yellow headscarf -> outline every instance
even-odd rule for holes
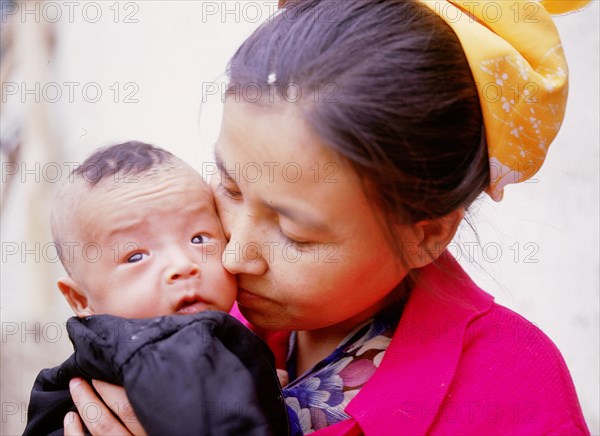
[[[537,172],[544,161],[549,145],[556,136],[563,120],[568,92],[568,70],[559,35],[550,15],[552,13],[565,13],[585,6],[591,0],[546,0],[542,1],[506,0],[489,1],[485,0],[421,0],[447,22],[454,30],[462,44],[478,89],[483,114],[490,161],[491,183],[486,191],[496,202],[502,199],[504,185],[526,181]]]

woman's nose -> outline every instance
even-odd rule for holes
[[[225,268],[232,274],[241,274],[262,275],[268,270],[268,264],[267,260],[270,256],[265,251],[265,246],[272,248],[269,244],[261,244],[256,240],[259,233],[248,217],[240,217],[232,221],[231,219],[229,229],[229,241],[222,255],[222,262]]]
[[[198,265],[189,259],[181,259],[178,263],[174,263],[168,267],[165,273],[165,279],[168,284],[172,284],[185,279],[193,277],[196,277],[200,275],[200,269]]]

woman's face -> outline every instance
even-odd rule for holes
[[[359,178],[350,165],[326,147],[304,122],[292,103],[285,103],[266,107],[229,99],[225,105],[223,124],[216,146],[216,158],[221,172],[212,179],[221,220],[229,242],[223,255],[224,267],[237,276],[239,292],[238,303],[241,311],[250,322],[263,328],[301,330],[330,329],[344,333],[385,306],[393,289],[400,283],[407,273],[386,239],[381,220],[362,188]],[[411,228],[399,229],[400,236],[410,239]]]

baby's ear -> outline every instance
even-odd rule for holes
[[[88,304],[88,300],[84,293],[81,290],[80,286],[71,277],[61,277],[57,283],[59,289],[75,313],[79,317],[86,317],[94,314],[93,309]]]

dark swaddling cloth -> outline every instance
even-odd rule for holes
[[[96,315],[84,319],[72,318],[67,321],[67,329],[76,351],[60,366],[40,372],[32,389],[25,435],[63,434],[63,419],[68,410],[75,410],[68,386],[70,379],[77,376],[88,380],[97,379],[124,386],[137,417],[144,428],[151,435],[289,435],[288,417],[275,369],[273,355],[266,345],[236,319],[223,312],[206,311],[193,315],[181,315],[147,319],[125,319],[108,315]]]

